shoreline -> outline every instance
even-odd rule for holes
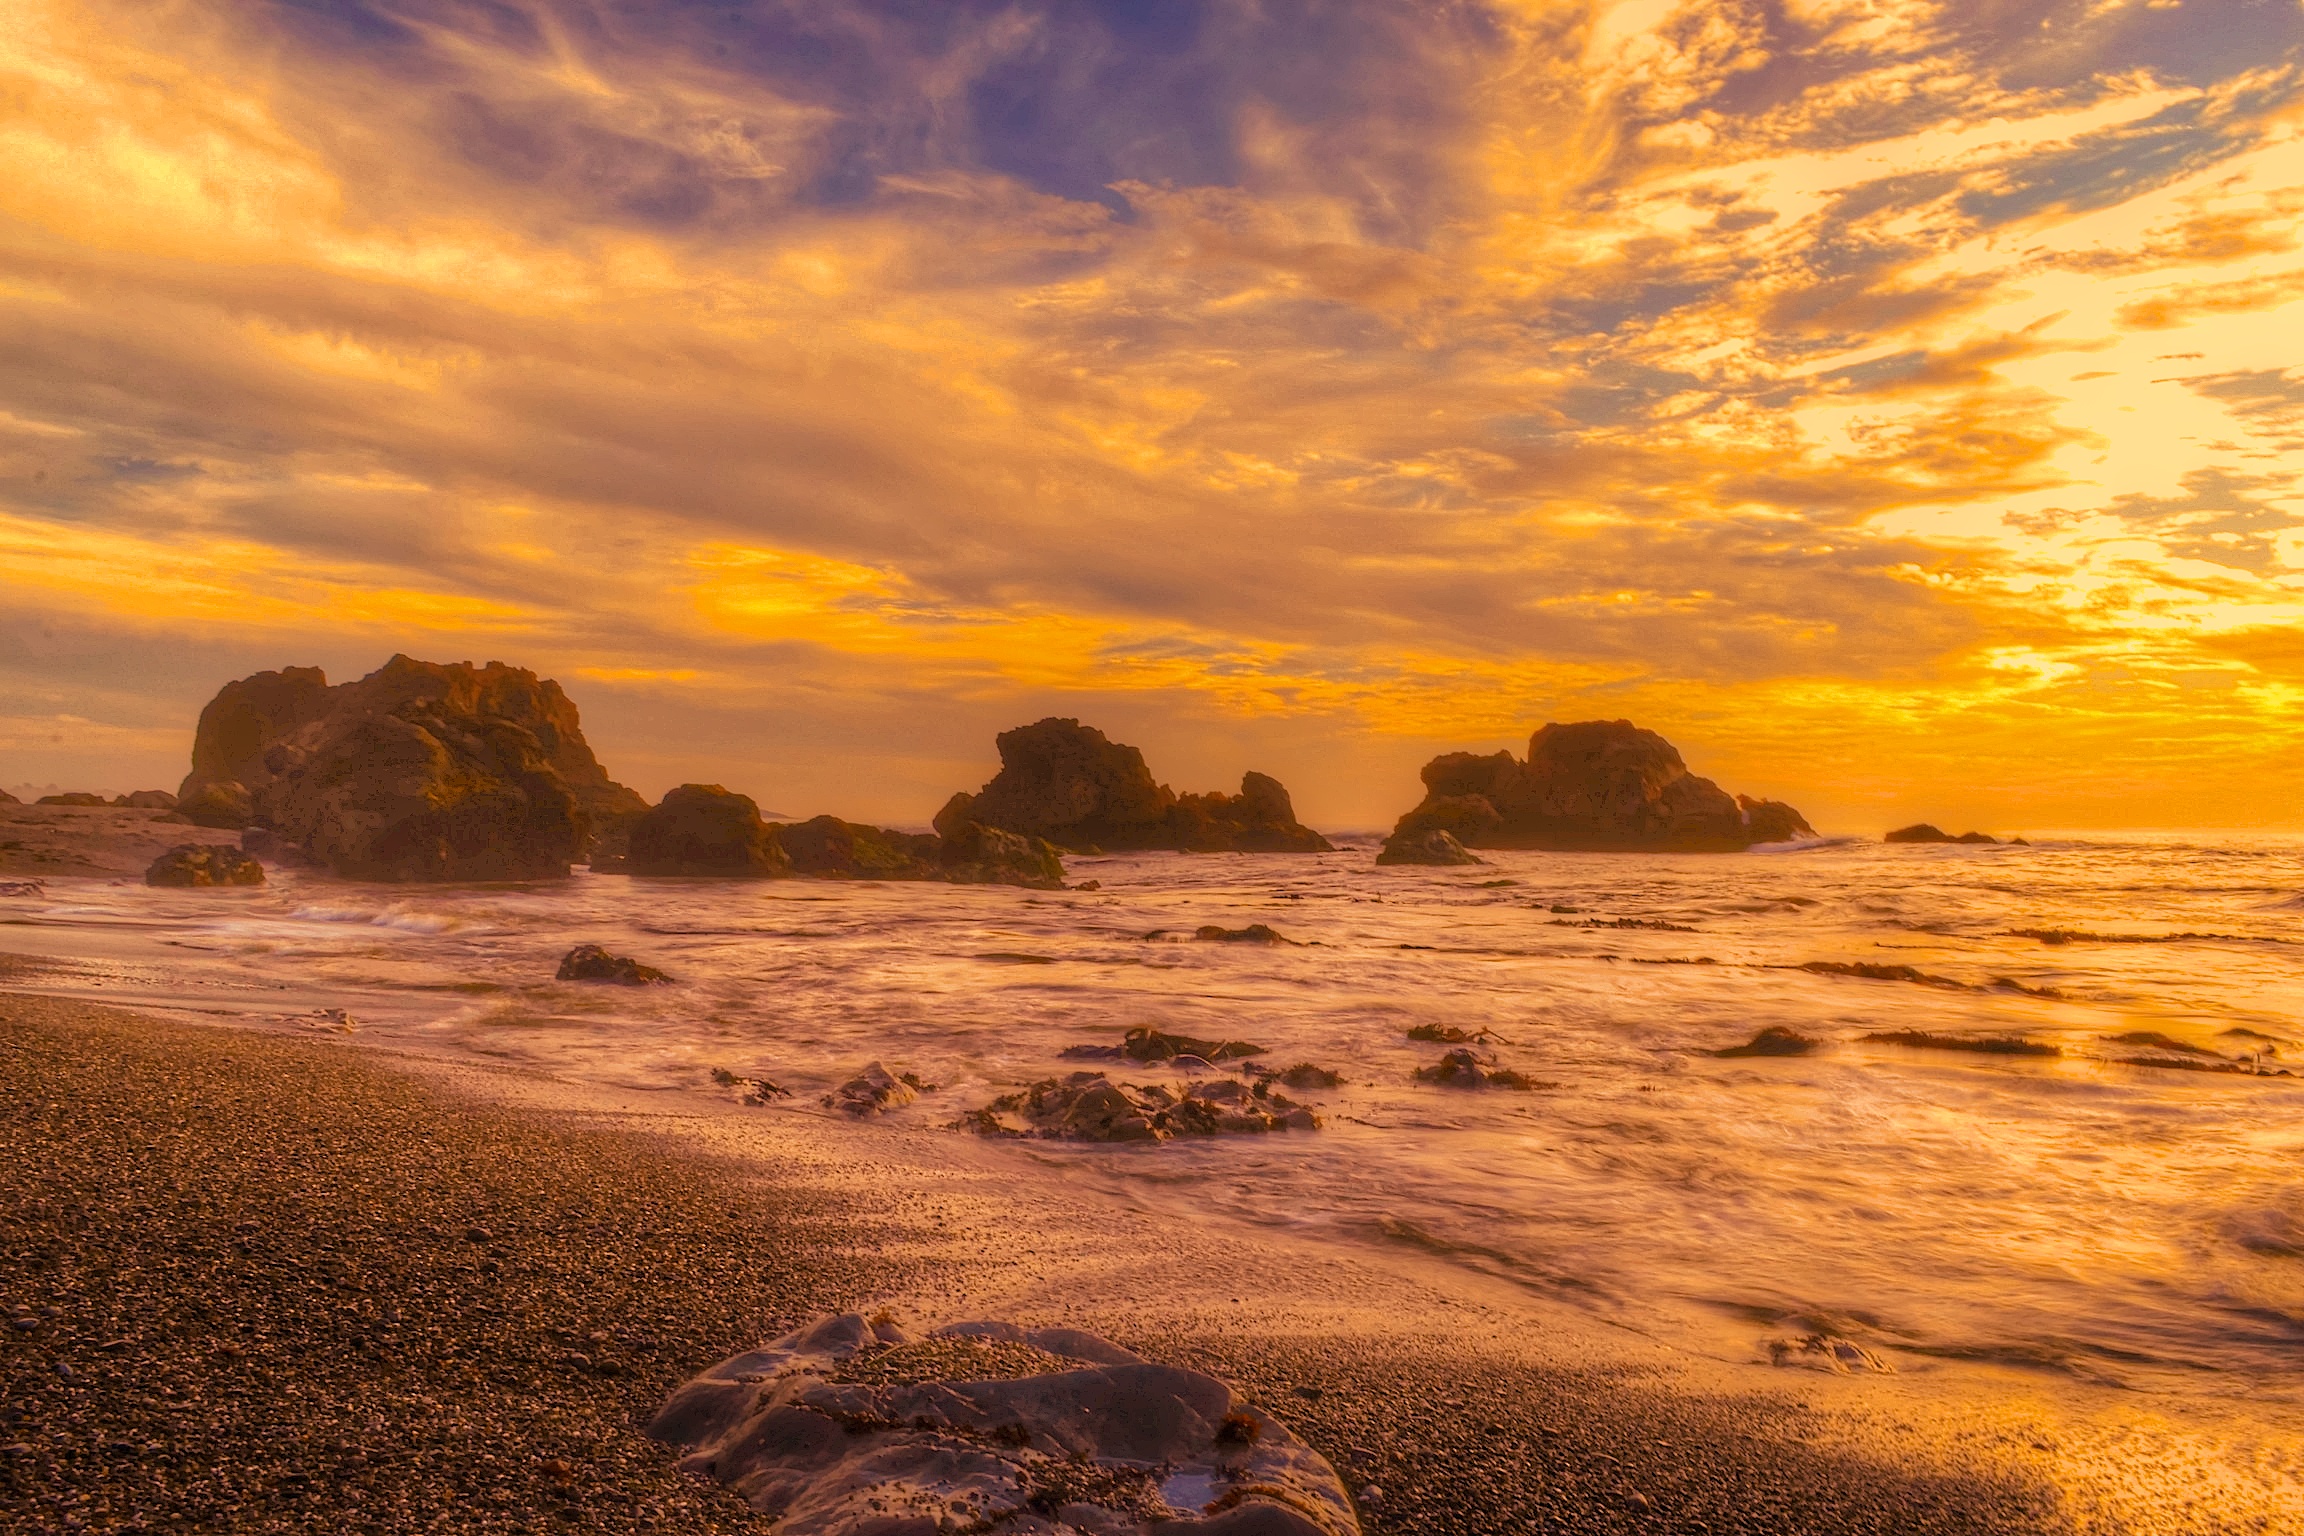
[[[2016,1466],[1881,1437],[1869,1453],[1825,1377],[1735,1394],[1673,1380],[1662,1350],[1614,1352],[1393,1267],[1208,1227],[1180,1242],[1168,1217],[1086,1197],[1074,1222],[1035,1226],[990,1165],[962,1156],[940,1174],[851,1136],[818,1144],[743,1112],[577,1088],[528,1074],[216,1025],[195,1028],[79,1001],[0,992],[0,1045],[14,1079],[15,1212],[4,1303],[34,1307],[35,1327],[7,1334],[8,1423],[0,1502],[49,1530],[197,1524],[301,1530],[324,1516],[357,1530],[459,1529],[762,1530],[765,1524],[718,1489],[684,1480],[637,1426],[688,1375],[823,1310],[890,1303],[939,1320],[988,1315],[1092,1327],[1150,1355],[1220,1374],[1330,1457],[1353,1489],[1382,1488],[1361,1512],[1369,1532],[1472,1533],[1499,1531],[2042,1532],[2077,1529],[2056,1488]]]

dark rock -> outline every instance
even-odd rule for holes
[[[789,1090],[767,1079],[739,1075],[717,1066],[710,1071],[713,1081],[720,1086],[737,1090],[739,1101],[748,1104],[764,1105],[773,1102],[776,1098],[789,1097]]]
[[[1276,1074],[1276,1080],[1287,1086],[1301,1090],[1338,1087],[1342,1081],[1340,1074],[1309,1063],[1298,1063]]]
[[[905,880],[931,877],[938,869],[941,841],[935,834],[908,834],[844,821],[826,814],[801,823],[774,827],[774,836],[788,855],[793,873],[828,878]]]
[[[1998,839],[1978,831],[1970,831],[1956,836],[1948,835],[1932,824],[1920,823],[1890,831],[1884,835],[1883,842],[1905,844],[1953,844],[1998,845]]]
[[[1816,1049],[1819,1042],[1783,1026],[1769,1026],[1761,1030],[1747,1043],[1715,1050],[1709,1054],[1724,1058],[1755,1057],[1789,1057],[1806,1055]]]
[[[0,806],[22,805],[22,801],[4,789],[0,789]]]
[[[1218,1041],[1167,1033],[1148,1026],[1139,1026],[1128,1031],[1121,1049],[1128,1059],[1146,1062],[1170,1061],[1182,1057],[1194,1057],[1211,1063],[1244,1058],[1265,1054],[1265,1048],[1242,1041]]]
[[[1277,781],[1257,772],[1245,774],[1239,795],[1215,793],[1179,796],[1153,778],[1139,749],[1109,741],[1102,732],[1071,719],[1050,718],[1002,733],[996,740],[1003,767],[978,794],[955,794],[935,820],[940,833],[969,820],[1044,839],[1068,851],[1171,849],[1181,851],[1304,852],[1330,851],[1327,840],[1296,821],[1289,795]]]
[[[594,981],[636,986],[670,982],[670,978],[663,971],[642,964],[628,957],[615,955],[599,944],[583,944],[571,949],[561,961],[555,978],[562,981]]]
[[[155,809],[167,811],[176,809],[178,802],[175,794],[162,790],[141,790],[118,797],[112,804],[124,808]]]
[[[45,887],[42,881],[35,879],[27,880],[0,880],[0,897],[39,897],[45,895]]]
[[[1080,882],[1070,888],[1077,892],[1086,893],[1102,891],[1101,880],[1093,879]]]
[[[1458,1026],[1429,1024],[1411,1027],[1406,1033],[1406,1038],[1415,1041],[1434,1043],[1459,1044],[1487,1041],[1496,1038],[1490,1030],[1468,1032]]]
[[[674,789],[636,821],[629,834],[628,871],[640,876],[704,876],[728,878],[773,878],[792,874],[792,861],[771,827],[760,818],[755,801],[719,786],[688,784]]]
[[[1477,1088],[1492,1086],[1525,1091],[1555,1085],[1538,1081],[1511,1070],[1486,1068],[1473,1051],[1466,1047],[1447,1052],[1435,1065],[1415,1070],[1414,1076],[1417,1080],[1455,1088]]]
[[[1258,1082],[1253,1088],[1231,1079],[1174,1088],[1160,1085],[1120,1085],[1098,1072],[1081,1071],[1061,1079],[1047,1078],[965,1117],[962,1125],[981,1134],[1000,1136],[1030,1135],[1102,1142],[1161,1142],[1180,1136],[1255,1134],[1291,1129],[1319,1129],[1319,1115]]]
[[[1871,1032],[1861,1038],[1867,1043],[1884,1044],[1912,1048],[2037,1057],[2057,1057],[2063,1054],[2058,1046],[2020,1038],[2001,1036],[1961,1037],[1916,1030]]]
[[[859,1117],[870,1116],[915,1102],[921,1087],[918,1079],[910,1074],[891,1074],[880,1062],[873,1062],[825,1098],[825,1105]]]
[[[1411,865],[1444,866],[1482,865],[1487,862],[1469,851],[1453,832],[1441,827],[1429,826],[1421,830],[1403,834],[1396,833],[1385,841],[1374,861],[1379,865]]]
[[[1049,890],[1063,889],[1063,864],[1060,850],[1047,840],[972,820],[940,818],[938,825],[941,842],[936,852],[937,878],[965,884],[1006,884]]]
[[[1210,1376],[1154,1364],[1085,1331],[983,1322],[955,1324],[916,1340],[886,1317],[831,1317],[714,1367],[676,1391],[648,1431],[683,1452],[682,1469],[726,1483],[781,1529],[807,1536],[850,1531],[875,1536],[931,1536],[939,1530],[1010,1528],[1109,1536],[1357,1536],[1360,1529],[1333,1469],[1271,1417]]]
[[[1862,979],[1905,982],[1947,989],[1966,989],[1960,982],[1926,973],[1908,965],[1861,962],[1840,962],[1816,961],[1804,963],[1798,969],[1815,974],[1844,976]]]
[[[176,810],[194,825],[221,830],[246,829],[254,815],[254,800],[250,791],[236,780],[209,782],[190,789],[180,796]]]
[[[113,803],[101,795],[85,792],[68,792],[43,796],[34,803],[41,805],[77,807],[106,807]]]
[[[1209,942],[1250,943],[1270,945],[1292,945],[1295,941],[1289,940],[1267,925],[1258,923],[1235,929],[1227,929],[1220,925],[1205,925],[1195,930],[1195,940]]]
[[[1427,832],[1445,831],[1466,847],[1607,851],[1731,851],[1814,833],[1797,811],[1778,802],[1733,798],[1713,782],[1690,774],[1678,752],[1660,736],[1620,720],[1546,725],[1533,734],[1526,762],[1505,751],[1485,756],[1455,752],[1433,759],[1423,770],[1426,800],[1400,820],[1386,846],[1404,848]]]
[[[561,876],[588,850],[596,828],[634,817],[645,807],[636,794],[608,779],[582,737],[576,710],[556,683],[501,663],[437,665],[400,655],[363,679],[331,688],[315,667],[261,674],[227,685],[204,711],[178,810],[199,824],[272,827],[341,877],[382,880],[532,879]]]
[[[160,887],[256,886],[266,883],[262,863],[229,846],[183,844],[162,855],[146,870],[145,884]]]
[[[241,830],[240,845],[243,852],[272,863],[300,863],[309,862],[301,849],[268,827],[250,826]]]

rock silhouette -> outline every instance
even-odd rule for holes
[[[582,736],[576,709],[556,683],[499,663],[435,665],[400,655],[363,679],[331,687],[318,667],[262,673],[226,685],[203,711],[177,810],[198,825],[269,827],[341,877],[375,880],[531,879],[562,876],[590,845],[595,828],[635,817],[645,806],[634,792],[608,779]]]
[[[596,860],[594,866],[638,875],[773,878],[794,875],[822,878],[1018,885],[1060,890],[1064,873],[1057,849],[1043,841],[964,820],[951,823],[949,834],[910,833],[849,822],[828,815],[793,824],[764,822],[751,798],[714,785],[684,785],[633,824],[627,857],[612,863]]]
[[[955,794],[935,819],[939,833],[968,821],[1040,838],[1070,852],[1167,849],[1181,851],[1330,852],[1329,841],[1297,821],[1287,791],[1273,778],[1253,771],[1244,775],[1240,794],[1178,794],[1154,779],[1139,749],[1112,741],[1073,718],[1049,718],[1001,733],[996,740],[1003,767],[977,794]]]
[[[1903,844],[1956,844],[1999,845],[1999,839],[1978,831],[1971,831],[1955,836],[1947,834],[1933,824],[1919,823],[1887,832],[1883,838],[1883,842]]]
[[[627,868],[631,874],[649,876],[704,876],[726,878],[772,878],[792,873],[792,861],[751,798],[715,785],[684,784],[668,792],[660,804],[647,810],[631,825]]]
[[[1383,852],[1402,863],[1435,832],[1447,833],[1465,848],[1607,851],[1727,851],[1814,834],[1805,819],[1788,804],[1730,795],[1711,781],[1691,774],[1676,749],[1658,734],[1619,720],[1545,725],[1533,734],[1525,762],[1504,751],[1486,756],[1460,752],[1436,757],[1421,771],[1427,798],[1400,819]]]

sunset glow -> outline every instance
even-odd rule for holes
[[[1381,826],[1418,798],[1414,767],[1437,749],[1518,744],[1541,721],[1627,716],[1669,735],[1701,773],[1798,804],[1821,828],[2304,825],[2304,7],[2193,0],[1989,9],[1917,0],[1104,7],[838,4],[630,11],[587,4],[0,4],[0,752],[35,779],[174,785],[198,708],[223,678],[297,662],[356,677],[392,654],[515,661],[565,681],[611,771],[646,792],[709,776],[791,809],[923,823],[947,790],[983,781],[994,730],[1055,711],[1103,723],[1184,789],[1277,772],[1317,826]]]

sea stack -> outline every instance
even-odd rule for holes
[[[1466,848],[1662,852],[1737,851],[1759,844],[1815,835],[1804,817],[1784,803],[1731,795],[1709,780],[1690,773],[1676,748],[1658,734],[1619,720],[1545,725],[1533,734],[1525,762],[1507,751],[1484,756],[1460,751],[1435,758],[1422,770],[1426,799],[1401,818],[1386,846],[1387,852],[1410,850],[1436,831],[1449,833]]]
[[[1257,771],[1244,774],[1240,793],[1179,794],[1154,779],[1139,749],[1110,741],[1101,731],[1070,718],[1049,718],[1001,733],[996,742],[1003,767],[977,794],[956,793],[936,817],[936,827],[947,836],[970,822],[1044,840],[1070,852],[1170,849],[1194,852],[1326,852],[1333,848],[1325,837],[1296,821],[1288,791],[1276,780]]]
[[[226,685],[201,714],[190,772],[178,794],[180,813],[201,826],[264,826],[297,845],[305,856],[346,878],[394,881],[558,878],[586,853],[597,829],[631,821],[647,809],[639,795],[609,779],[582,736],[576,709],[556,683],[502,663],[434,665],[401,655],[361,680],[331,687],[318,667],[261,673]]]

